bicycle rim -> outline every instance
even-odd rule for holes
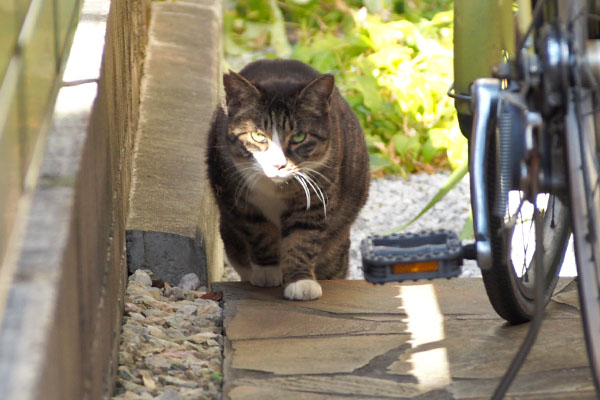
[[[487,294],[496,312],[511,324],[516,324],[530,321],[535,312],[535,254],[541,247],[544,257],[544,271],[543,276],[545,292],[544,302],[549,300],[555,287],[566,249],[570,232],[569,219],[569,212],[557,196],[541,195],[545,198],[538,197],[538,206],[543,212],[543,246],[536,245],[535,236],[535,225],[533,221],[533,205],[523,198],[523,194],[518,191],[511,191],[507,200],[506,215],[502,218],[493,216],[492,208],[496,198],[496,168],[494,139],[492,139],[488,149],[488,160],[487,175],[489,201],[488,210],[490,217],[490,235],[492,246],[492,265],[490,270],[481,270]]]
[[[568,124],[573,126],[568,130],[569,154],[569,177],[572,212],[575,256],[577,263],[579,292],[584,328],[590,361],[593,369],[596,387],[600,392],[600,289],[600,281],[598,259],[598,204],[600,200],[598,196],[598,186],[597,169],[595,173],[597,178],[592,178],[589,168],[585,160],[588,156],[582,146],[584,137],[580,137],[579,132],[573,133],[572,129],[579,131],[578,123],[573,115]],[[581,135],[586,136],[585,130]]]
[[[568,93],[569,99],[566,120],[566,139],[569,191],[573,226],[575,257],[577,261],[579,293],[584,329],[590,362],[597,391],[600,392],[600,229],[600,174],[598,150],[597,126],[600,119],[598,93],[595,85],[583,85],[581,77],[582,65],[578,64],[573,70],[574,84]],[[561,16],[572,26],[572,42],[571,47],[575,53],[575,57],[579,62],[588,37],[587,24],[575,20],[583,15],[585,22],[588,18],[587,1],[575,2],[559,11]],[[588,86],[593,89],[583,87]]]

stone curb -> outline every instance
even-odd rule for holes
[[[140,120],[135,149],[130,208],[127,224],[127,246],[129,270],[150,269],[159,278],[176,285],[181,277],[188,273],[197,273],[203,285],[222,277],[222,245],[217,231],[217,211],[210,193],[206,176],[205,155],[206,137],[213,111],[217,103],[220,77],[222,5],[220,0],[185,0],[176,2],[153,2],[148,46],[141,92]]]

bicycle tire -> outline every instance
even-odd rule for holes
[[[496,138],[499,134],[498,121],[495,117],[490,123],[490,132],[486,146],[486,165],[485,178],[487,194],[487,209],[491,250],[491,267],[482,270],[484,285],[489,299],[496,312],[512,325],[529,321],[533,318],[535,310],[535,268],[536,251],[543,248],[544,284],[544,305],[549,301],[558,280],[558,276],[567,247],[570,231],[569,210],[558,196],[550,196],[548,200],[549,210],[543,216],[543,243],[540,247],[532,238],[534,250],[527,255],[528,248],[524,244],[523,249],[518,249],[513,240],[519,220],[523,223],[523,219],[511,214],[510,196],[506,199],[499,199],[500,178],[496,168],[500,168],[496,160]],[[504,217],[496,217],[498,202],[506,202],[508,215]],[[517,273],[515,253],[523,250],[520,273]],[[530,218],[529,237],[534,236],[531,232],[533,225],[532,218]],[[517,212],[522,213],[523,202],[521,198]],[[524,38],[516,38],[517,42],[521,42]],[[519,49],[521,43],[516,43]]]
[[[568,94],[568,107],[566,119],[566,140],[569,193],[572,215],[575,255],[577,263],[579,294],[586,344],[596,390],[600,393],[600,238],[600,180],[598,130],[600,115],[598,108],[600,104],[598,88],[590,85],[583,85],[580,72],[582,68],[581,64],[575,67],[574,82]],[[589,24],[571,23],[573,19],[581,15],[581,7],[587,7],[588,3],[584,1],[574,2],[567,8],[559,9],[559,16],[569,22],[574,27],[571,33],[573,42],[571,46],[578,61],[584,60],[579,53],[590,36],[587,30]],[[587,21],[589,10],[585,9],[585,16]],[[598,21],[594,21],[595,28],[599,27]]]
[[[493,216],[492,208],[496,198],[497,183],[495,142],[492,136],[488,145],[486,180],[488,195],[488,211],[490,226],[490,234],[492,257],[492,264],[490,269],[481,271],[486,292],[494,309],[503,319],[512,324],[517,324],[530,321],[534,314],[535,306],[534,281],[529,274],[527,283],[524,276],[519,277],[513,263],[511,255],[512,247],[510,240],[514,232],[514,228],[508,228],[506,219]],[[558,279],[558,275],[566,250],[570,233],[569,212],[557,196],[551,196],[547,203],[553,204],[554,210],[545,213],[543,220],[544,229],[543,233],[544,241],[545,294],[544,298],[545,304],[549,301]],[[534,271],[535,251],[527,270]]]

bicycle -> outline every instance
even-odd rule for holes
[[[600,393],[600,141],[600,16],[600,0],[518,0],[515,18],[512,1],[489,2],[455,0],[455,82],[453,90],[461,130],[470,141],[469,162],[475,242],[462,246],[455,234],[446,231],[373,237],[362,243],[365,279],[375,282],[458,276],[463,258],[476,259],[481,269],[485,288],[491,303],[497,313],[511,324],[533,321],[529,333],[494,395],[498,399],[505,393],[532,345],[542,320],[542,313],[554,290],[571,231],[574,237],[580,300],[586,340],[596,391]]]

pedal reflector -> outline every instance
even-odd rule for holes
[[[392,272],[395,274],[420,273],[425,272],[434,272],[438,271],[439,266],[437,261],[426,261],[424,262],[406,263],[402,263],[396,264],[392,266]]]

